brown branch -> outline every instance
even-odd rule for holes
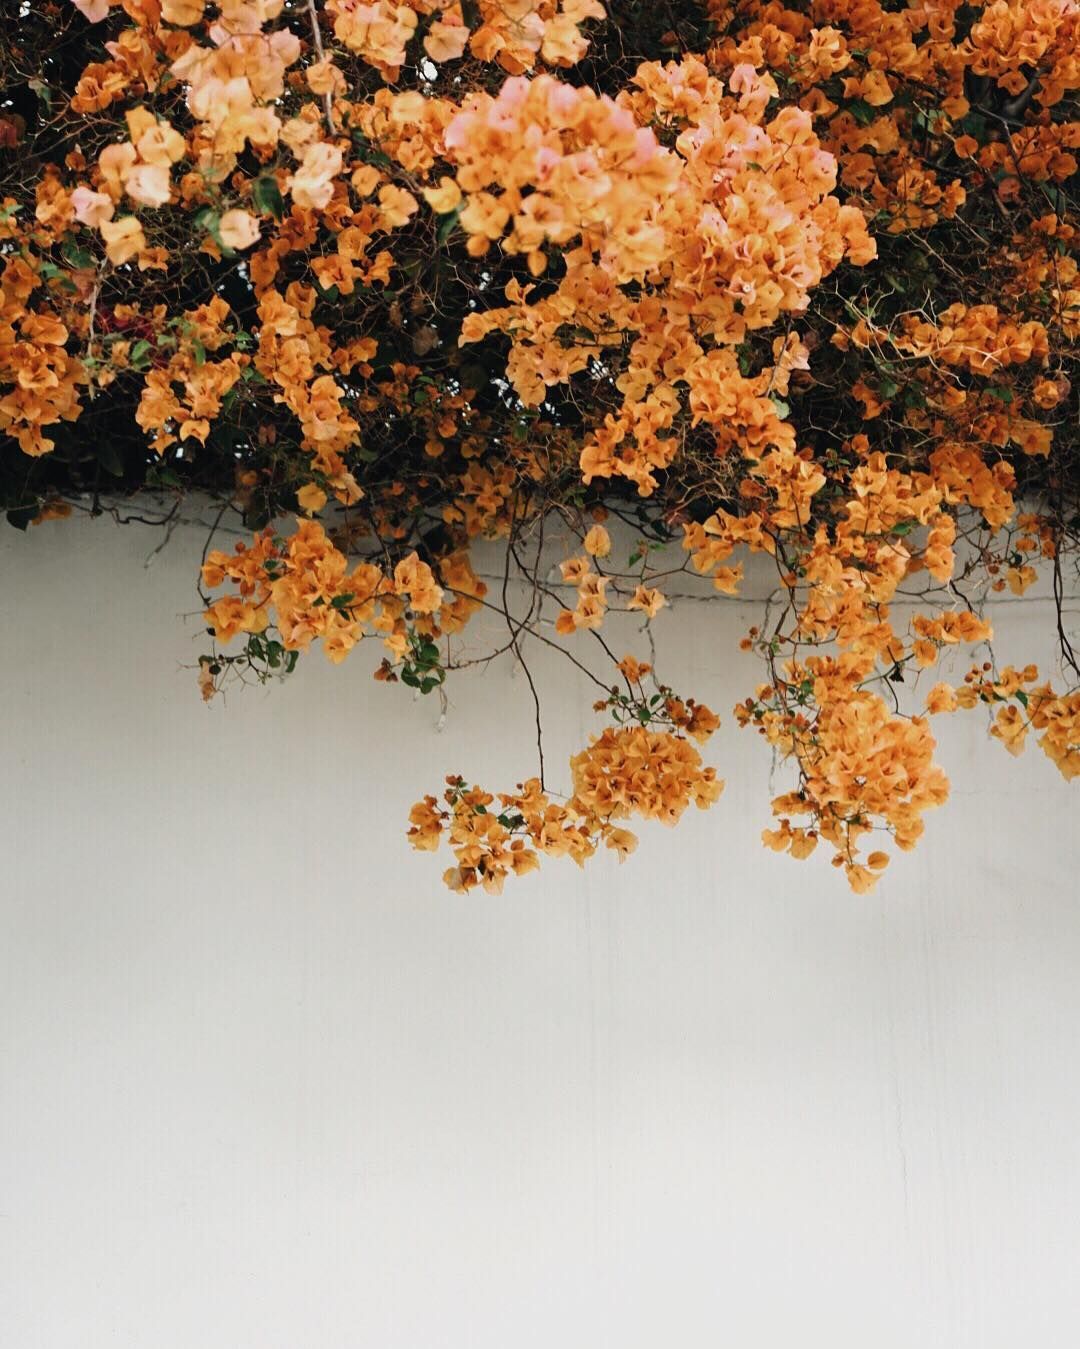
[[[316,0],[308,0],[308,10],[312,31],[314,48],[319,62],[323,62],[325,58],[325,51],[317,11]],[[328,90],[324,95],[324,112],[329,131],[333,134],[337,131],[333,111],[333,99],[332,92]]]

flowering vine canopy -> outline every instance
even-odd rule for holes
[[[247,533],[231,552],[208,545],[200,579],[209,642],[197,678],[207,700],[231,683],[288,672],[314,646],[334,663],[374,654],[375,678],[437,696],[462,665],[460,632],[481,609],[504,613],[507,649],[526,667],[537,642],[557,647],[597,684],[604,728],[570,762],[571,795],[553,795],[541,773],[497,797],[456,777],[413,807],[408,835],[416,848],[452,850],[451,887],[494,889],[553,854],[584,862],[601,846],[631,852],[635,816],[674,823],[689,804],[710,807],[723,786],[700,752],[719,717],[608,641],[606,615],[630,609],[647,628],[682,571],[738,594],[748,555],[773,568],[783,600],[741,642],[763,665],[733,715],[792,765],[794,787],[773,800],[767,847],[803,859],[823,842],[858,893],[871,889],[895,847],[916,845],[924,812],[947,798],[929,718],[989,704],[993,736],[1013,755],[1035,742],[1066,779],[1080,775],[1080,671],[1062,610],[1080,531],[1075,345],[1080,332],[1076,212],[1080,15],[1079,0],[271,0],[29,0],[6,6],[0,113],[0,505],[18,528],[83,512],[127,518],[140,502],[212,497]],[[1056,671],[996,666],[982,602],[995,591],[1022,597],[1043,572],[1051,581],[1060,660]],[[508,578],[528,596],[519,614],[476,573],[475,547],[501,540]],[[571,540],[555,584],[539,561],[550,520]],[[971,646],[971,670],[958,686],[934,677],[943,650]]]

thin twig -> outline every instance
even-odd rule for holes
[[[308,0],[308,11],[310,19],[315,50],[320,63],[325,60],[325,53],[320,25],[317,12],[316,0]],[[337,131],[334,118],[332,92],[328,89],[323,97],[325,117],[329,131],[333,134]]]
[[[100,267],[89,299],[87,339],[87,361],[93,361],[94,357],[95,328],[97,307],[101,288],[101,269]],[[96,388],[91,376],[88,395],[89,399],[93,400],[96,394]]]

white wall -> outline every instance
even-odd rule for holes
[[[1077,795],[1035,749],[1016,762],[986,738],[983,717],[938,719],[954,793],[915,854],[895,860],[875,897],[856,898],[822,857],[800,865],[760,848],[769,795],[765,747],[726,714],[758,674],[735,649],[749,610],[685,601],[658,621],[661,640],[685,653],[661,672],[726,715],[712,751],[729,786],[719,805],[670,832],[650,827],[630,862],[551,863],[498,897],[449,895],[438,878],[445,860],[411,853],[402,836],[408,805],[453,769],[495,787],[534,772],[528,687],[502,664],[456,682],[447,730],[434,734],[435,708],[371,680],[367,652],[336,670],[314,652],[287,684],[204,708],[186,669],[201,649],[192,580],[203,536],[182,528],[148,569],[142,563],[161,535],[98,521],[46,526],[2,539],[3,895],[0,907],[0,1343],[7,1349],[658,1349],[1010,1349],[1080,1343],[1080,1133]],[[546,688],[549,763],[561,763],[597,723],[568,667],[535,657]],[[1026,604],[995,609],[1002,659],[1046,658],[1046,610]]]

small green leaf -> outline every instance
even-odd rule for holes
[[[353,140],[356,147],[358,157],[365,162],[381,169],[392,169],[393,164],[389,156],[384,152],[373,147],[366,137],[358,131],[353,131]]]
[[[446,243],[457,226],[462,207],[458,207],[453,211],[441,216],[437,232],[437,241],[440,246]]]
[[[75,240],[69,236],[62,242],[60,251],[63,258],[70,266],[83,269],[93,267],[93,259],[91,254]]]
[[[129,361],[132,366],[138,367],[152,349],[151,343],[145,339],[139,339],[132,345],[129,355]]]
[[[223,241],[220,234],[220,214],[211,207],[205,207],[194,216],[193,222],[196,227],[204,229],[211,237],[220,249],[224,257],[235,257],[235,251],[227,246]]]
[[[106,439],[102,439],[95,447],[96,458],[100,465],[111,475],[117,477],[123,477],[125,470],[124,461],[116,446]]]
[[[284,213],[284,202],[277,181],[273,176],[265,174],[255,180],[252,187],[252,200],[260,213],[271,215],[276,221],[282,220]]]
[[[845,106],[859,125],[865,126],[874,121],[877,115],[873,107],[861,99],[854,99]]]
[[[161,465],[153,465],[148,469],[146,481],[150,485],[180,488],[182,482],[171,468]]]

